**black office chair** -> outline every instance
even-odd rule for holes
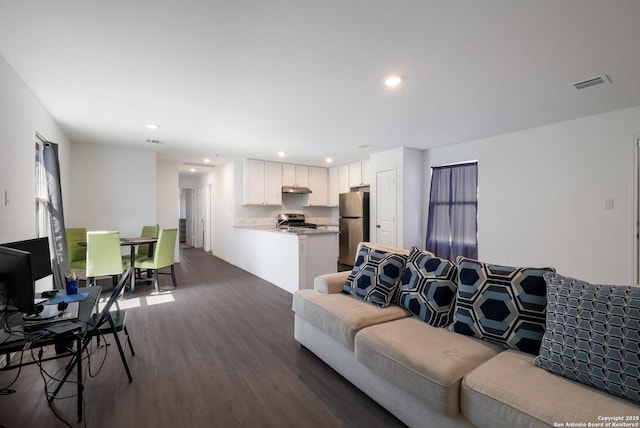
[[[119,351],[120,356],[126,372],[129,382],[134,381],[127,363],[124,351],[118,335],[119,331],[124,331],[125,337],[133,356],[135,353],[125,323],[126,315],[126,311],[120,309],[117,302],[123,292],[132,269],[125,270],[120,279],[101,311],[93,315],[87,326],[87,330],[82,342],[82,349],[79,355],[82,355],[93,338],[102,336],[106,334],[112,334]],[[78,354],[74,354],[67,367],[66,372],[50,399],[48,403],[52,402],[74,367],[78,362]],[[112,314],[110,309],[116,304],[117,310]]]

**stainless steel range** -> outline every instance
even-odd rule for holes
[[[316,224],[306,222],[304,214],[292,213],[282,213],[277,216],[276,221],[276,228],[281,229],[303,228],[314,229],[318,228]]]

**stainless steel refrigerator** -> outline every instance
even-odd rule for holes
[[[339,197],[339,253],[338,260],[340,264],[353,266],[355,259],[358,244],[363,241],[369,241],[369,192],[357,191],[358,192],[341,193]]]

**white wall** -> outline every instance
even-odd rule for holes
[[[180,213],[180,208],[179,171],[179,163],[168,161],[158,160],[156,165],[157,173],[155,178],[156,194],[156,213],[157,223],[162,228],[178,228],[178,221]]]
[[[122,236],[139,236],[143,225],[160,224],[156,214],[162,210],[156,208],[156,153],[151,150],[132,149],[107,145],[71,142],[72,177],[71,190],[72,197],[69,204],[65,199],[66,227],[85,227],[89,230],[110,230],[119,231]],[[177,171],[175,189],[177,195]]]
[[[392,150],[371,154],[369,159],[370,163],[371,184],[370,203],[370,240],[375,242],[377,217],[376,213],[377,193],[377,172],[396,170],[396,214],[397,238],[396,247],[411,248],[411,246],[424,247],[425,237],[421,230],[422,221],[424,216],[422,200],[423,194],[423,151],[405,147],[401,147]]]
[[[404,249],[413,247],[424,248],[426,237],[426,232],[422,234],[421,227],[424,217],[422,209],[423,205],[423,189],[426,183],[423,179],[423,151],[406,147],[403,148],[404,160],[401,178],[402,194],[401,216],[402,220],[402,241]]]
[[[180,202],[179,177],[179,163],[170,161],[158,160],[156,166],[155,184],[156,188],[156,215],[157,223],[162,229],[179,228]],[[179,261],[179,236],[177,236],[175,245],[174,260]]]
[[[614,112],[430,150],[425,153],[424,172],[426,178],[432,166],[478,159],[479,197],[478,225],[479,259],[499,264],[555,267],[559,273],[594,282],[617,283],[631,283],[635,282],[634,263],[634,183],[635,169],[633,136],[640,133],[640,106]],[[614,199],[614,210],[604,210],[605,199]],[[425,186],[425,207],[428,200],[429,187]]]
[[[35,205],[35,137],[36,131],[47,139],[59,145],[62,193],[65,204],[69,198],[69,141],[37,99],[33,95],[30,90],[7,63],[0,55],[0,120],[0,243],[31,238],[35,237],[36,232]],[[8,203],[5,203],[5,190],[8,197]]]
[[[234,235],[234,227],[235,185],[235,169],[233,161],[225,164],[216,166],[211,172],[203,176],[200,181],[200,187],[212,186],[213,201],[212,220],[213,235],[212,246],[212,254],[230,263],[234,263],[233,256],[233,250],[235,242]]]

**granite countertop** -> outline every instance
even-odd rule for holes
[[[267,225],[239,225],[234,227],[243,229],[254,230],[278,233],[284,233],[300,235],[308,235],[331,234],[336,234],[339,232],[335,230],[329,230],[324,226],[320,226],[316,229],[306,228],[296,228],[294,227],[290,228],[286,227],[282,228],[275,228],[275,226]]]

